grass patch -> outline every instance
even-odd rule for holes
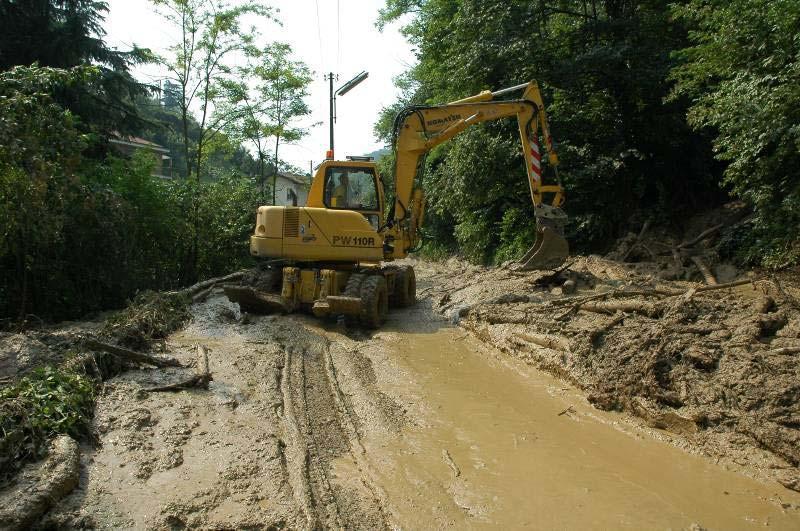
[[[0,483],[4,482],[15,473],[25,462],[41,458],[46,454],[48,441],[57,435],[66,434],[78,439],[88,435],[92,416],[97,387],[96,380],[74,371],[47,366],[35,370],[13,386],[0,390]]]

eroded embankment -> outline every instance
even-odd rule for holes
[[[794,273],[767,278],[756,275],[742,285],[706,291],[696,283],[659,280],[656,276],[639,273],[632,267],[597,257],[576,258],[568,270],[554,278],[536,272],[520,273],[501,268],[485,269],[453,261],[443,264],[420,264],[433,279],[432,292],[437,310],[457,319],[483,341],[579,386],[598,409],[627,411],[646,420],[650,426],[671,432],[676,443],[718,459],[744,465],[795,490],[800,489],[800,347],[800,308],[797,304],[798,288]],[[576,284],[577,293],[565,294],[561,285],[567,278]]]

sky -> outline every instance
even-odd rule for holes
[[[322,77],[329,72],[339,75],[335,89],[365,69],[369,74],[368,79],[337,100],[337,121],[335,125],[335,144],[336,158],[343,159],[345,155],[361,155],[384,147],[373,135],[373,126],[382,108],[395,102],[397,93],[392,80],[408,69],[415,61],[412,49],[399,32],[399,23],[388,26],[381,32],[375,27],[378,11],[384,4],[384,0],[265,0],[265,4],[275,8],[282,27],[270,21],[258,21],[257,28],[261,34],[260,42],[282,41],[292,45],[295,59],[304,61],[315,74],[307,101],[312,110],[311,117],[297,123],[303,127],[320,121],[305,138],[293,145],[282,145],[279,155],[281,159],[307,171],[312,160],[315,166],[324,159],[329,143],[329,84]],[[122,50],[130,49],[133,44],[164,54],[179,34],[158,15],[149,0],[110,0],[105,23],[106,41],[109,46]],[[133,72],[141,81],[155,83],[166,75],[158,65],[144,65]]]

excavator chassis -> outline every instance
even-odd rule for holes
[[[350,324],[359,324],[368,328],[376,328],[385,322],[389,307],[407,307],[416,301],[416,279],[412,266],[378,265],[363,267],[308,264],[286,266],[281,268],[269,267],[256,269],[239,284],[228,284],[223,287],[226,295],[231,301],[239,304],[242,311],[252,313],[288,313],[296,311],[307,311],[318,317],[329,317],[344,316]]]

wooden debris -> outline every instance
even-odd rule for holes
[[[172,293],[177,293],[185,296],[192,297],[209,288],[213,288],[216,284],[241,279],[247,272],[247,270],[243,270],[224,276],[210,279],[200,282],[182,290]]]
[[[148,388],[144,391],[151,392],[174,391],[187,389],[196,387],[207,388],[209,383],[213,378],[209,369],[208,354],[207,348],[201,345],[197,345],[197,363],[194,375],[184,380],[167,385]]]
[[[693,245],[697,243],[723,228],[725,224],[719,224],[705,230],[695,237],[689,240],[678,245],[676,249],[682,249]]]
[[[563,272],[569,269],[575,262],[571,261],[562,266],[551,273],[549,273],[538,278],[534,282],[535,285],[561,284],[560,276]]]
[[[89,349],[107,352],[128,361],[156,366],[161,368],[166,367],[182,367],[182,364],[177,360],[173,358],[162,358],[128,349],[123,347],[102,342],[92,338],[85,338],[82,343]]]
[[[211,286],[211,287],[199,292],[192,296],[192,303],[196,303],[204,301],[208,296],[214,290],[215,286]]]
[[[634,249],[642,243],[642,239],[649,227],[652,219],[647,219],[644,223],[636,239],[630,246],[622,258],[621,262],[625,262],[630,255]],[[644,246],[645,249],[649,251],[652,256],[652,252]]]
[[[570,350],[570,345],[567,339],[555,336],[542,334],[534,334],[519,332],[514,332],[514,335],[527,342],[532,343],[547,348],[569,352]]]
[[[690,258],[694,264],[695,264],[702,275],[707,285],[716,285],[718,284],[717,280],[713,274],[710,269],[705,263],[699,256],[691,256]]]
[[[753,284],[757,279],[743,279],[735,281],[721,284],[703,286],[695,288],[696,292],[703,292],[716,290],[721,289],[725,289],[739,286],[747,284]]]
[[[442,455],[444,460],[454,473],[455,477],[459,477],[461,474],[459,467],[458,467],[447,449],[442,449]]]
[[[581,310],[599,313],[613,314],[617,312],[632,312],[641,313],[653,317],[657,316],[660,312],[658,308],[653,304],[641,301],[600,301],[596,302],[586,302],[580,305],[579,309]]]
[[[671,247],[671,251],[677,270],[679,271],[683,270],[683,259],[680,254],[677,248],[675,247]]]
[[[590,340],[593,342],[606,333],[618,324],[622,322],[628,316],[622,312],[617,312],[617,314],[613,317],[611,321],[600,327],[590,332]]]

